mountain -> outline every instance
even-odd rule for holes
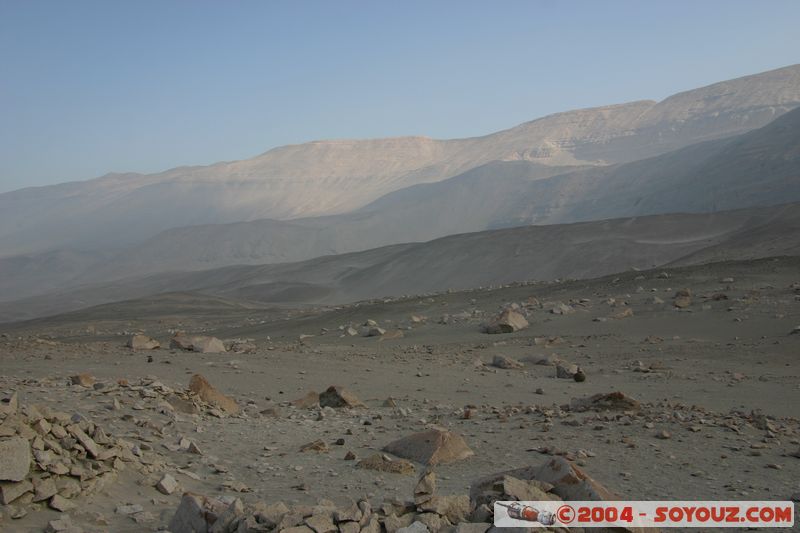
[[[483,137],[453,140],[436,140],[420,137],[367,140],[321,141],[277,148],[248,160],[219,163],[203,167],[183,167],[156,174],[113,174],[88,181],[25,189],[0,195],[0,258],[68,248],[89,251],[119,249],[141,242],[167,229],[195,225],[229,223],[269,218],[281,220],[337,214],[355,210],[388,193],[417,184],[441,181],[493,161],[529,161],[548,166],[604,165],[627,162],[671,151],[698,142],[739,134],[762,126],[800,104],[800,66],[796,65],[684,92],[658,102],[644,101],[555,114]]]
[[[696,264],[708,260],[758,258],[779,255],[800,255],[800,202],[783,206],[729,211],[710,214],[669,214],[547,226],[530,226],[449,236],[425,243],[393,245],[360,252],[323,257],[297,263],[255,266],[235,266],[196,272],[166,273],[92,285],[13,302],[0,303],[0,321],[11,321],[59,313],[105,303],[174,292],[189,292],[206,297],[218,297],[248,305],[296,305],[316,303],[335,304],[371,298],[475,287],[529,280],[550,280],[558,278],[589,278],[632,269],[646,269],[668,264]]]
[[[550,224],[676,212],[711,212],[800,201],[800,108],[787,113],[762,128],[738,136],[700,143],[652,158],[608,167],[580,167],[566,174],[553,176],[572,167],[552,167],[529,161],[492,162],[438,183],[416,185],[389,194],[352,213],[288,221],[265,220],[170,229],[112,257],[106,257],[70,281],[74,283],[117,279],[133,275],[182,270],[201,270],[231,265],[291,262],[327,255],[358,251],[395,243],[429,241],[446,235],[533,224]]]

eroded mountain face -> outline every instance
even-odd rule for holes
[[[527,160],[550,166],[621,163],[666,152],[700,141],[732,135],[760,127],[800,104],[800,66],[793,66],[677,94],[658,103],[646,101],[555,114],[483,137],[445,141],[419,137],[353,141],[321,141],[277,148],[251,159],[199,167],[183,167],[152,175],[116,174],[89,181],[22,190],[0,195],[0,255],[5,256],[71,247],[90,250],[122,246],[143,240],[166,229],[199,224],[225,223],[268,218],[285,219],[348,212],[386,194],[412,185],[443,180],[491,161]]]

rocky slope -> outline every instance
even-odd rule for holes
[[[662,215],[548,226],[531,226],[450,236],[425,243],[395,245],[354,253],[328,256],[297,263],[254,266],[237,266],[194,272],[176,272],[87,285],[38,297],[0,303],[0,322],[48,315],[105,303],[179,291],[224,298],[231,305],[301,305],[315,303],[336,304],[371,298],[475,287],[529,280],[550,280],[558,278],[585,278],[629,270],[650,268],[675,262],[698,263],[708,258],[724,259],[757,258],[779,255],[800,255],[800,203],[783,206],[693,215]]]

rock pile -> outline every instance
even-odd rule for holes
[[[375,508],[367,499],[337,507],[332,501],[322,500],[316,505],[297,505],[290,507],[282,502],[268,504],[261,502],[246,506],[240,499],[215,498],[186,492],[169,525],[171,533],[250,533],[272,531],[279,533],[434,533],[445,531],[464,533],[484,533],[491,528],[493,502],[499,500],[550,500],[557,501],[618,499],[619,497],[564,458],[556,457],[539,467],[530,467],[494,474],[473,483],[468,494],[438,495],[435,471],[428,469],[424,470],[415,485],[412,499],[407,501],[388,499]],[[396,463],[377,454],[372,463]]]
[[[140,334],[136,334],[131,336],[127,343],[127,347],[135,351],[140,350],[152,350],[160,348],[160,343],[156,340],[152,338],[145,335]]]
[[[76,499],[82,495],[89,494],[115,479],[118,471],[129,465],[144,473],[156,462],[152,456],[148,456],[136,445],[124,439],[111,436],[101,427],[79,414],[71,415],[42,406],[30,405],[18,408],[17,398],[13,395],[0,415],[0,501],[12,517],[19,518],[32,509],[44,504],[57,511],[67,511],[77,506]]]

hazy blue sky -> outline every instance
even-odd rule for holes
[[[641,99],[660,99],[672,93],[718,81],[800,62],[800,2],[796,1],[507,1],[251,1],[73,1],[0,0],[0,190],[95,177],[110,171],[152,172],[176,166],[250,157],[275,146],[324,138],[358,138],[418,134],[441,138],[481,135],[561,110]]]

